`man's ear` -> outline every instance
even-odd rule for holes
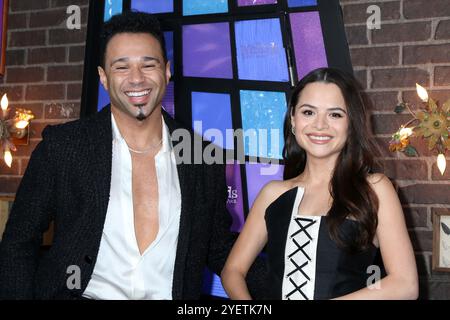
[[[166,64],[166,71],[165,69],[166,77],[166,85],[169,84],[171,76],[170,63],[169,59]]]
[[[97,68],[100,80],[101,83],[105,90],[108,91],[108,83],[106,74],[104,70],[101,66],[98,66]]]

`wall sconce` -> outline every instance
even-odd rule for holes
[[[441,174],[444,174],[446,166],[445,152],[450,149],[450,99],[441,105],[428,96],[427,90],[418,84],[416,84],[417,94],[423,102],[423,106],[418,111],[413,112],[409,104],[404,102],[395,107],[395,113],[402,113],[406,108],[413,118],[405,124],[401,126],[399,130],[392,135],[392,139],[389,144],[390,151],[395,152],[397,151],[402,152],[408,156],[418,156],[416,149],[410,143],[410,137],[420,137],[427,140],[429,151],[436,150],[438,154],[437,159],[437,166]]]
[[[24,145],[28,144],[29,132],[29,123],[34,117],[31,111],[23,109],[17,109],[13,118],[8,118],[9,111],[8,106],[8,99],[6,94],[3,94],[0,104],[1,106],[0,129],[0,151],[3,156],[5,162],[8,167],[11,167],[12,163],[12,156],[11,151],[17,151],[16,145]]]

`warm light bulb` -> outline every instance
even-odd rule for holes
[[[12,155],[9,149],[7,149],[6,151],[5,149],[4,156],[4,160],[7,166],[11,168],[12,162]]]
[[[416,90],[418,95],[423,102],[428,102],[428,95],[427,90],[418,84],[416,82]]]
[[[8,100],[6,92],[2,97],[0,104],[1,105],[1,109],[5,111],[7,110],[8,106]]]
[[[22,120],[18,121],[16,124],[15,122],[15,127],[18,129],[24,129],[28,126],[29,122],[24,120]]]
[[[405,139],[412,135],[413,131],[411,128],[407,127],[402,127],[399,132],[400,136],[400,139]]]
[[[446,168],[446,160],[444,154],[442,154],[442,153],[438,155],[437,160],[437,167],[443,176]]]

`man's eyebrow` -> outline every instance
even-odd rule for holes
[[[160,60],[158,58],[149,56],[144,56],[140,58],[142,59],[141,60],[148,62],[149,61],[157,61],[155,62],[160,63]],[[111,62],[110,66],[114,65],[115,63],[122,62],[128,62],[130,59],[127,57],[121,57],[116,59]]]

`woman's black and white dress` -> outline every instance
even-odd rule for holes
[[[367,279],[371,275],[369,267],[375,264],[375,260],[378,249],[372,245],[365,251],[354,253],[340,247],[330,238],[327,223],[327,216],[310,216],[298,215],[298,209],[305,190],[299,186],[285,192],[267,207],[265,218],[268,234],[268,241],[266,249],[269,272],[269,298],[295,300],[328,299],[344,295],[358,290],[367,286]],[[358,222],[347,219],[341,224],[339,232],[344,239],[350,239],[356,237],[358,230]]]

